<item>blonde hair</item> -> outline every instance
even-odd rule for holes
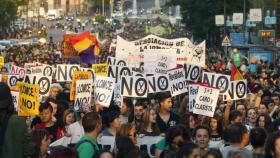
[[[149,125],[150,121],[150,115],[151,111],[154,111],[155,113],[157,112],[156,109],[152,108],[146,108],[145,112],[144,110],[142,121],[141,128],[140,132],[143,133],[145,133]],[[160,133],[159,129],[156,123],[152,123],[151,127],[153,132]]]
[[[64,111],[63,114],[63,122],[65,126],[66,124],[66,118],[69,114],[73,113],[74,114],[75,113],[74,110],[70,109],[68,109]]]
[[[133,127],[134,126],[130,123],[124,123],[126,124],[122,124],[118,130],[116,134],[116,136],[129,136],[130,134],[130,132]]]

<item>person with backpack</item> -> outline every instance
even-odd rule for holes
[[[84,158],[91,158],[95,156],[98,153],[99,149],[97,142],[97,138],[102,128],[102,123],[101,118],[98,113],[94,112],[89,112],[88,114],[87,112],[83,118],[82,123],[84,130],[85,134],[79,141],[76,145],[76,149],[79,157]]]

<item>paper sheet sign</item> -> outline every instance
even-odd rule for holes
[[[39,114],[39,104],[40,106],[39,99],[39,85],[37,84],[30,84],[22,82],[18,82],[19,90],[19,96],[18,105],[19,115],[22,116],[30,115],[28,116],[34,116]]]
[[[219,89],[203,86],[199,86],[198,91],[193,109],[193,113],[201,115],[210,116],[208,117],[213,117],[217,103],[217,102],[219,95]]]
[[[93,81],[90,79],[86,80],[77,80],[76,83],[76,92],[74,106],[74,110],[79,111],[86,111],[86,107],[87,109],[91,104],[92,94],[91,96],[92,91],[92,87]]]
[[[95,81],[94,84],[94,89],[95,87],[94,94],[96,102],[103,106],[108,107],[110,106],[111,100],[112,98],[115,85],[115,80],[113,78],[97,76]]]
[[[82,80],[91,79],[91,73],[89,72],[75,71],[73,75],[72,74],[72,79],[70,95],[70,99],[71,101],[75,100],[75,96],[76,90],[75,92],[76,88],[76,81],[78,80]]]
[[[107,64],[94,64],[93,63],[92,68],[94,71],[96,75],[103,76],[107,76],[108,66]]]

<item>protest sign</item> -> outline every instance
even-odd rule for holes
[[[92,87],[93,81],[90,79],[87,80],[77,80],[76,83],[76,92],[74,105],[74,109],[77,111],[85,111],[85,108],[91,104],[92,95],[91,97],[92,89]]]
[[[165,92],[170,90],[170,86],[168,76],[166,75],[154,75],[156,76],[152,75],[154,76],[147,76],[146,79],[147,79],[149,88],[148,91],[150,93]]]
[[[2,68],[3,67],[5,63],[4,58],[3,56],[0,56],[0,68]]]
[[[7,75],[7,83],[9,87],[15,86],[16,85],[18,80],[19,80],[19,75]]]
[[[18,110],[20,116],[23,115],[22,112],[30,116],[34,116],[39,114],[39,85],[37,84],[30,84],[22,82],[18,82],[19,90]],[[26,116],[25,114],[24,116]]]
[[[10,63],[5,63],[4,66],[7,70],[7,73],[10,73],[11,65]]]
[[[196,65],[188,64],[184,64],[185,77],[187,81],[196,82],[197,82],[199,78],[201,75],[202,71],[202,67]]]
[[[170,85],[170,91],[172,96],[174,96],[182,94],[188,92],[188,83],[186,79],[185,80],[185,76],[184,69],[183,68],[179,68],[179,69],[172,70],[168,72],[168,74]]]
[[[114,103],[120,107],[121,107],[122,99],[120,88],[120,82],[116,83],[115,84],[114,91],[113,95],[114,95],[113,99]]]
[[[18,102],[19,96],[19,92],[13,91],[11,91],[12,98],[15,110],[16,110],[17,113],[18,110]]]
[[[109,56],[107,58],[107,65],[112,65],[123,66],[127,66],[127,62],[124,60],[117,58]]]
[[[107,76],[115,79],[115,83],[118,83],[121,78],[121,77],[126,76],[130,76],[134,73],[133,72],[131,67],[120,66],[116,66],[110,65],[108,69],[108,74]]]
[[[51,86],[52,82],[52,80],[51,76],[43,76],[43,74],[39,74],[35,75],[34,74],[32,75],[26,75],[24,79],[24,82],[31,84],[38,84],[39,86],[39,92],[40,96],[48,96]]]
[[[234,100],[245,99],[247,95],[247,80],[234,80],[236,81],[231,81],[230,84],[228,91],[224,94],[224,100]]]
[[[97,75],[94,84],[94,97],[97,103],[98,103],[103,106],[108,107],[110,107],[109,106],[111,102],[112,97],[115,85],[115,80],[113,78],[98,76]]]
[[[53,74],[54,76],[55,70],[52,66],[44,64],[42,70],[43,75],[46,76],[51,76],[52,78]]]
[[[35,66],[37,67],[32,67],[30,68],[31,72],[31,74],[35,74],[33,75],[39,74],[43,74],[43,66]]]
[[[219,89],[211,87],[202,86],[200,85],[198,89],[198,92],[196,97],[194,106],[193,107],[193,113],[201,115],[210,116],[208,117],[213,117],[217,103],[217,102],[219,95]]]
[[[227,92],[230,85],[231,79],[230,81],[231,76],[229,75],[218,74],[216,73],[203,72],[202,79],[201,83],[207,83],[208,86],[213,87],[220,89],[220,94],[225,94]]]
[[[143,77],[134,76],[131,76],[127,77],[122,77],[121,82],[120,91],[121,89],[121,94],[122,96],[131,97],[147,97],[148,91],[148,84],[147,80]]]
[[[193,107],[195,103],[196,95],[197,97],[199,85],[197,84],[189,84],[189,111],[191,112],[193,111]]]
[[[71,82],[72,80],[72,76],[75,71],[79,71],[80,70],[80,66],[78,65],[71,65],[63,64],[59,64],[58,66],[57,64],[56,78],[57,82]]]
[[[187,63],[189,63],[203,67],[205,66],[206,56],[206,41],[204,41],[197,45],[194,45],[194,46],[191,52],[190,57],[191,57],[190,60],[187,61]]]
[[[75,100],[76,88],[76,81],[79,80],[84,80],[91,79],[91,73],[89,72],[76,71],[73,73],[71,86],[70,91],[70,101],[71,101]]]
[[[93,69],[95,74],[99,76],[107,76],[108,66],[107,64],[94,64],[92,65],[92,69]]]
[[[16,74],[19,75],[19,78],[24,78],[26,72],[25,69],[14,65],[11,65],[10,73],[12,74]]]

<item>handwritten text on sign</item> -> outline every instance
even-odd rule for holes
[[[208,87],[203,86],[199,86],[198,93],[196,97],[195,103],[193,109],[193,113],[201,115],[210,116],[208,117],[213,117],[217,103],[218,98],[219,94],[219,89]]]
[[[105,106],[105,107],[109,107],[112,97],[114,89],[115,84],[115,80],[113,78],[97,76],[94,85],[95,89],[94,93],[95,99],[99,104]]]

